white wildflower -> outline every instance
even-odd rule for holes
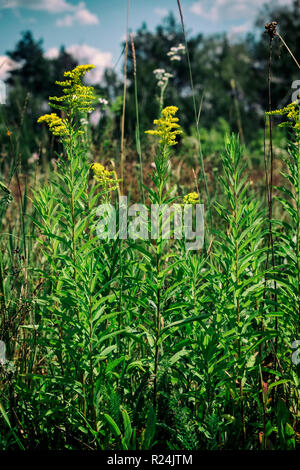
[[[165,72],[165,70],[163,69],[156,69],[152,72],[156,75],[163,75]]]
[[[98,100],[100,104],[103,104],[104,106],[108,105],[109,101],[104,98],[99,98],[99,100]]]
[[[181,59],[181,55],[185,53],[185,46],[181,43],[177,46],[173,46],[167,54],[170,58],[171,61],[180,61]]]
[[[153,72],[157,81],[157,83],[158,87],[162,88],[167,86],[168,80],[174,76],[163,69],[155,69]]]

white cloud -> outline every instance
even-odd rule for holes
[[[75,25],[73,24],[90,25],[94,25],[99,23],[99,20],[97,16],[89,11],[86,7],[84,2],[83,2],[78,5],[76,10],[70,14],[66,15],[64,18],[60,19],[57,20],[56,25],[62,27],[69,27]]]
[[[73,26],[74,24],[89,25],[94,25],[99,23],[98,16],[87,9],[85,2],[81,2],[75,5],[65,0],[0,0],[0,9],[24,8],[38,11],[45,11],[54,14],[63,13],[67,13],[67,15],[57,20],[57,26],[66,27]]]
[[[0,8],[23,8],[35,10],[42,10],[47,11],[53,13],[60,13],[68,11],[72,11],[75,6],[65,0],[0,0]]]
[[[250,21],[248,21],[244,23],[239,25],[233,26],[228,33],[229,38],[232,40],[239,39],[241,35],[242,36],[244,35],[251,30],[252,26],[252,22]]]
[[[4,80],[7,78],[8,74],[9,71],[14,69],[18,67],[18,64],[7,56],[0,56],[0,80]]]
[[[48,49],[44,55],[46,58],[52,60],[50,59],[55,59],[59,56],[59,52],[58,48],[54,47],[49,49]]]
[[[244,34],[251,29],[251,24],[250,22],[246,22],[246,23],[232,27],[230,31],[230,34],[235,35]]]
[[[70,54],[77,60],[79,64],[85,64],[90,63],[95,65],[95,69],[91,70],[86,76],[88,82],[94,84],[100,82],[104,72],[105,68],[112,66],[112,54],[109,52],[103,52],[96,48],[86,45],[70,45],[72,46],[66,47],[66,51]],[[52,59],[58,57],[60,51],[56,48],[50,48],[45,54],[46,58]]]
[[[256,16],[257,12],[266,2],[263,0],[245,0],[202,0],[193,3],[190,9],[192,13],[212,22],[217,22],[229,20],[236,20],[240,19],[242,21],[248,20],[253,18]],[[291,5],[294,0],[274,0],[272,5]]]
[[[155,8],[154,11],[154,13],[160,17],[164,17],[168,15],[168,10],[165,8]]]
[[[136,37],[137,33],[135,32],[129,32],[128,36],[128,40],[130,43],[130,37],[133,37],[133,39]],[[120,39],[121,43],[122,42],[126,41],[126,37],[127,37],[126,33],[122,35]]]

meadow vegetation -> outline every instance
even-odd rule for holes
[[[27,32],[10,57],[22,57],[22,68],[11,73],[8,105],[1,107],[0,206],[0,404],[0,449],[163,450],[300,449],[300,104],[281,101],[288,94],[298,66],[274,29],[257,41],[249,36],[246,42],[230,45],[225,37],[186,39],[184,27],[171,18],[153,34],[143,26],[136,36],[127,39],[125,88],[114,70],[107,71],[101,86],[86,85],[93,65],[77,65],[63,49],[58,60],[46,62],[41,47]],[[163,205],[205,204],[205,240],[201,250],[188,250],[184,238],[162,237],[162,215],[157,239],[100,239],[97,235],[97,207],[110,202],[119,212],[118,200],[124,194],[132,202]],[[103,115],[96,127],[89,122],[96,107]],[[31,49],[43,77],[32,74]],[[284,26],[293,10],[277,13]],[[272,75],[286,74],[285,80],[276,81],[273,89]],[[278,48],[285,58],[272,64]],[[263,82],[253,80],[255,73],[265,77]],[[253,61],[263,57],[258,68],[253,68]],[[42,105],[49,95],[49,108]]]

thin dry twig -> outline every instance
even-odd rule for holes
[[[124,75],[123,98],[123,106],[121,124],[121,163],[120,167],[121,179],[121,193],[124,194],[124,178],[125,156],[125,141],[124,137],[125,131],[125,115],[126,105],[127,83],[127,70],[128,48],[128,36],[129,20],[130,0],[128,0],[127,10],[126,31],[125,55],[124,68]]]

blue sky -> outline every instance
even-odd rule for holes
[[[5,57],[6,50],[12,50],[19,39],[21,32],[30,29],[36,39],[43,38],[44,42],[44,49],[48,57],[54,57],[61,45],[65,45],[77,58],[82,63],[89,61],[94,62],[97,68],[94,75],[95,80],[100,79],[104,67],[115,64],[120,54],[120,45],[126,31],[127,0],[0,0],[0,79],[12,65]],[[194,33],[200,32],[207,34],[226,31],[231,36],[244,33],[250,30],[257,13],[265,2],[264,0],[181,0],[182,7],[185,19],[186,28]],[[177,0],[130,0],[130,11],[129,24],[131,31],[137,30],[144,20],[150,29],[154,29],[164,16],[171,10],[179,20]],[[286,4],[291,4],[293,0],[274,0],[273,3]]]

